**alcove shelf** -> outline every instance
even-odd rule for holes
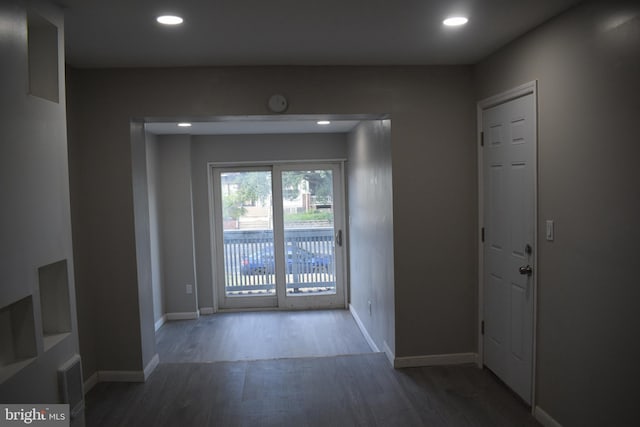
[[[70,335],[71,329],[71,319],[69,293],[69,285],[67,259],[43,266],[38,269],[39,289],[43,339],[45,352]]]
[[[28,68],[29,94],[47,100],[58,103],[59,101],[59,75],[58,70],[59,66],[58,39],[58,28],[52,23],[34,12],[30,11],[27,17],[28,51]]]
[[[26,366],[35,360],[37,356],[37,350],[35,336],[35,327],[32,296],[28,296],[0,309],[0,384],[5,381]]]

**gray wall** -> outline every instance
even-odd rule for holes
[[[228,135],[194,136],[192,140],[192,173],[195,234],[199,308],[206,307],[214,307],[213,298],[212,259],[210,239],[208,163],[213,162],[227,163],[234,162],[255,162],[342,159],[346,159],[346,137],[341,134],[284,134],[282,135]]]
[[[393,209],[391,157],[391,120],[363,122],[349,134],[348,153],[348,180],[350,284],[350,303],[380,351],[384,351],[386,344],[392,352],[395,348],[394,270],[393,245]],[[369,301],[372,305],[369,313]]]
[[[142,346],[140,326],[133,202],[130,120],[93,116],[91,109],[87,110],[85,100],[90,104],[94,102],[80,86],[76,92],[72,76],[67,94],[70,106],[68,113],[69,155],[74,254],[77,292],[78,320],[80,327],[80,348],[83,359],[83,371],[86,379],[99,370],[128,371],[142,371]],[[114,144],[107,135],[115,131],[128,140],[127,144]],[[91,124],[85,128],[76,124]]]
[[[394,94],[391,135],[392,144],[395,300],[396,326],[396,357],[473,352],[477,350],[476,328],[477,320],[477,178],[475,136],[475,104],[468,101],[473,89],[471,76],[466,75],[468,68],[432,67],[424,70],[418,82],[410,78],[405,79],[402,90]]]
[[[147,186],[149,209],[149,231],[151,266],[151,278],[153,294],[153,299],[154,321],[159,321],[165,313],[164,304],[164,280],[161,255],[162,253],[162,240],[160,234],[160,201],[159,182],[160,178],[159,165],[160,160],[157,139],[156,135],[149,133],[145,134],[146,142],[146,148]]]
[[[138,323],[140,330],[142,366],[146,366],[156,354],[155,339],[152,273],[152,265],[150,241],[150,225],[147,168],[146,137],[143,123],[134,121],[131,125],[132,186],[134,209],[136,256],[139,315]]]
[[[4,308],[22,298],[32,296],[33,302],[32,322],[35,327],[32,333],[27,333],[27,340],[35,344],[35,360],[0,385],[0,403],[38,403],[59,401],[57,368],[78,352],[78,338],[75,305],[74,275],[71,236],[65,100],[63,16],[59,9],[45,5],[32,4],[38,14],[58,27],[58,39],[52,41],[58,48],[57,69],[59,93],[58,103],[28,95],[27,28],[25,2],[10,0],[0,3],[0,20],[2,27],[0,41],[0,94],[0,198],[2,206],[0,210],[0,308]],[[70,314],[71,333],[56,345],[48,349],[44,347],[40,304],[38,267],[67,259]]]
[[[537,368],[537,404],[564,426],[636,425],[637,421],[638,383],[640,376],[640,346],[638,339],[640,289],[637,269],[640,237],[640,169],[637,165],[640,154],[640,78],[640,7],[637,2],[601,1],[582,5],[551,21],[483,61],[475,67],[478,100],[534,79],[539,83],[539,173],[538,182],[539,212],[538,229],[543,231],[546,218],[556,220],[556,240],[548,243],[539,233]]]
[[[167,135],[158,137],[159,165],[158,169],[159,173],[158,193],[160,201],[160,220],[161,258],[162,262],[165,305],[166,313],[196,313],[198,309],[197,300],[197,286],[195,268],[194,226],[193,220],[191,172],[191,150],[190,137],[186,135]],[[186,294],[186,284],[192,285],[192,294]]]
[[[75,223],[74,242],[76,253],[83,257],[76,269],[77,284],[87,290],[81,303],[94,308],[94,323],[101,340],[95,347],[99,369],[139,369],[140,338],[126,326],[138,318],[133,212],[131,181],[130,121],[132,117],[200,116],[269,114],[265,101],[274,93],[283,93],[289,98],[289,114],[391,114],[393,125],[391,130],[394,204],[394,235],[396,331],[395,349],[398,356],[468,352],[476,349],[476,197],[475,112],[471,66],[435,66],[431,67],[250,67],[97,70],[71,70],[72,89],[68,94],[74,106],[70,112],[72,180],[79,183],[72,188],[72,207]],[[80,322],[93,320],[88,316]],[[112,316],[117,306],[118,316]]]

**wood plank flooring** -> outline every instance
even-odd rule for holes
[[[199,362],[230,361],[329,356],[365,353],[372,352],[348,310],[319,310],[317,311],[281,311],[222,313],[209,316],[203,316],[196,320],[174,321],[166,323],[157,333],[157,349],[161,363],[170,362]]]
[[[249,346],[235,356],[231,352],[218,353],[208,344],[201,351],[192,340],[207,337],[215,341],[219,337],[213,332],[204,330],[211,317],[220,316],[217,326],[228,325],[224,322],[264,325],[286,319],[286,323],[304,324],[313,317],[314,312],[268,313],[242,313],[208,316],[202,321],[173,325],[157,335],[164,340],[160,364],[145,383],[100,383],[86,395],[86,426],[165,426],[169,427],[210,426],[279,426],[321,427],[330,426],[402,426],[538,426],[524,405],[491,374],[472,365],[393,370],[384,354],[367,352],[356,354],[315,357],[275,358],[284,354],[284,349],[300,352],[299,348],[361,351],[361,341],[354,347],[349,347],[349,333],[343,336],[339,326],[354,319],[338,317],[346,312],[330,313],[339,330],[334,332],[330,326],[314,338],[324,337],[327,342],[301,343],[302,334],[284,338],[291,342],[277,351],[264,349],[266,345],[276,343],[283,338],[275,335],[256,345],[255,352]],[[238,361],[192,362],[186,361],[215,357],[235,357]],[[166,361],[172,357],[183,360],[179,363]],[[281,314],[281,319],[271,319],[271,314]],[[170,345],[171,336],[180,341]],[[190,351],[180,351],[181,346],[190,347]],[[330,344],[334,340],[341,344]]]

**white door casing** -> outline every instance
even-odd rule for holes
[[[484,333],[482,341],[484,365],[491,370],[528,403],[532,405],[533,391],[535,288],[536,202],[536,110],[535,91],[526,91],[514,98],[482,108],[482,123],[484,146],[482,150],[482,191],[484,231],[482,278]]]

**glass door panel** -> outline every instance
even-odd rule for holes
[[[231,170],[229,171],[220,171],[218,177],[222,223],[222,244],[218,246],[222,255],[222,270],[224,277],[224,286],[223,301],[235,297],[274,297],[276,293],[272,191],[272,178],[270,170]],[[256,306],[251,302],[249,306]]]
[[[285,256],[285,279],[287,296],[336,295],[336,259],[334,239],[335,234],[334,217],[334,178],[332,169],[311,169],[307,170],[282,170],[282,197]]]

